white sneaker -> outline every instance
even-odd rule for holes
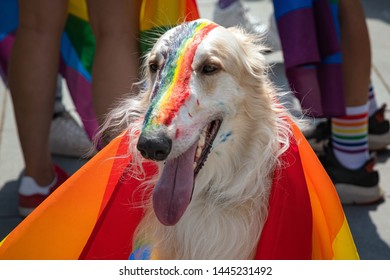
[[[69,178],[68,174],[58,166],[54,164],[54,169],[55,177],[52,183],[46,186],[39,186],[33,178],[28,176],[22,176],[18,192],[19,202],[19,212],[21,216],[26,217],[37,207],[55,190],[64,182]]]
[[[90,140],[85,131],[67,111],[65,111],[56,114],[52,120],[49,141],[51,153],[56,155],[74,157],[86,157],[91,150],[92,144]]]
[[[254,34],[259,35],[263,37],[267,34],[268,30],[268,25],[257,22],[249,15],[248,9],[245,9],[240,1],[238,1],[223,9],[222,9],[216,4],[213,14],[213,21],[218,24],[225,27],[239,26],[243,28],[248,32]]]

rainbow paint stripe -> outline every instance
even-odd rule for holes
[[[179,27],[170,38],[176,38],[173,42],[169,42],[170,48],[164,55],[165,61],[158,74],[158,78],[152,93],[152,101],[148,111],[145,117],[144,125],[144,129],[148,129],[162,125],[169,125],[178,112],[180,108],[190,96],[189,82],[192,74],[192,63],[198,46],[211,30],[219,25],[211,22],[199,21],[195,21]]]

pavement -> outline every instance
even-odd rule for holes
[[[385,192],[385,200],[380,204],[361,206],[344,206],[345,213],[361,258],[368,260],[390,259],[390,145],[387,150],[377,154],[378,160],[376,167],[380,174],[381,185]],[[17,134],[10,95],[5,85],[0,80],[0,240],[6,236],[11,230],[23,220],[18,214],[17,187],[24,167],[24,163]],[[386,0],[362,0],[364,7],[371,39],[372,51],[372,80],[375,88],[378,104],[386,103],[390,104],[390,2]],[[266,56],[268,61],[272,67],[271,78],[277,86],[283,90],[288,90],[283,67],[283,58],[280,50]],[[272,0],[253,0],[244,2],[244,6],[249,8],[253,17],[260,21],[267,22],[273,11]],[[54,161],[66,170],[70,175],[84,164],[87,160],[63,157],[54,157]],[[212,19],[212,14],[216,0],[197,0],[201,17]],[[73,104],[66,89],[64,95],[64,103],[70,112],[77,117]],[[390,113],[388,109],[385,116],[390,120]]]

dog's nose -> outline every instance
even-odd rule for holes
[[[168,156],[171,150],[172,144],[172,140],[163,133],[158,134],[158,136],[151,136],[144,133],[141,133],[137,144],[137,148],[141,154],[144,158],[151,159],[157,161],[161,161],[165,160]]]

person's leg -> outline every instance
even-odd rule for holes
[[[340,15],[341,46],[343,57],[343,76],[346,106],[346,115],[342,117],[332,118],[331,133],[331,149],[326,149],[325,155],[320,157],[335,186],[342,203],[347,204],[361,204],[377,202],[383,198],[383,192],[379,185],[379,173],[374,170],[375,159],[370,158],[368,144],[368,89],[370,78],[371,55],[369,38],[364,13],[359,1],[339,0]]]
[[[15,116],[18,128],[19,136],[26,166],[25,175],[34,178],[38,185],[44,186],[50,184],[54,177],[53,167],[48,144],[48,136],[53,113],[58,67],[60,39],[67,15],[67,1],[38,0],[34,1],[26,0],[19,0],[19,25],[10,60],[9,71],[9,84],[13,101]]]
[[[346,106],[360,106],[366,104],[368,99],[368,90],[370,82],[371,60],[371,54],[370,41],[363,8],[360,1],[339,0],[339,15],[341,38],[341,45],[343,60],[343,70],[346,101]]]
[[[109,2],[102,0],[87,0],[90,21],[96,38],[96,44],[97,44],[93,67],[92,82],[92,90],[94,106],[100,123],[102,123],[105,116],[113,106],[118,98],[123,96],[131,91],[131,86],[138,78],[138,71],[140,62],[139,53],[139,18],[141,1],[119,0]]]
[[[347,111],[347,115],[344,117],[332,119],[332,139],[334,152],[338,160],[346,167],[350,169],[357,169],[364,165],[369,158],[368,141],[368,107],[367,103],[370,80],[371,58],[370,42],[363,9],[359,1],[340,0],[339,5],[339,15],[341,38],[341,46],[343,58],[343,78]]]

